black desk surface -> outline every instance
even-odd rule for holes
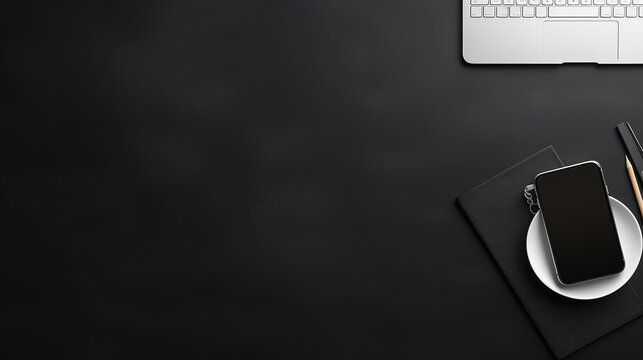
[[[98,5],[91,3],[3,4],[2,99],[3,184],[2,289],[2,358],[107,359],[178,358],[416,359],[500,357],[527,359],[554,358],[454,201],[455,197],[548,144],[553,144],[566,164],[594,158],[603,165],[610,191],[639,215],[624,166],[624,151],[614,129],[617,122],[628,121],[643,135],[643,68],[635,66],[467,66],[461,59],[461,2],[438,5],[433,1],[232,1],[194,3],[159,1]],[[574,354],[569,359],[641,358],[643,321],[639,318]],[[630,282],[643,295],[641,270]]]

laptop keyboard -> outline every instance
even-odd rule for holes
[[[470,14],[471,18],[639,18],[643,18],[643,0],[471,0]]]

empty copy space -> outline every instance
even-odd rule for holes
[[[614,21],[545,21],[543,27],[543,34],[544,58],[547,60],[552,60],[564,62],[590,62],[613,61],[618,60],[618,23]]]

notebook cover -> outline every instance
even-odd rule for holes
[[[523,190],[525,186],[532,183],[536,174],[563,166],[553,147],[549,146],[462,195],[456,200],[472,224],[546,342],[558,359],[567,355],[640,315],[643,310],[640,300],[629,283],[611,295],[600,299],[585,301],[568,299],[551,291],[540,282],[530,267],[526,252],[526,232],[533,217],[523,197]]]

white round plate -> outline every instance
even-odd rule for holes
[[[528,259],[533,270],[542,283],[555,292],[565,297],[582,300],[597,299],[611,294],[626,284],[635,271],[640,261],[643,245],[641,230],[635,217],[627,207],[615,198],[610,197],[610,203],[613,213],[625,261],[625,267],[623,271],[617,274],[572,285],[564,285],[559,282],[556,275],[552,257],[545,231],[540,210],[534,217],[529,227],[526,244]]]

